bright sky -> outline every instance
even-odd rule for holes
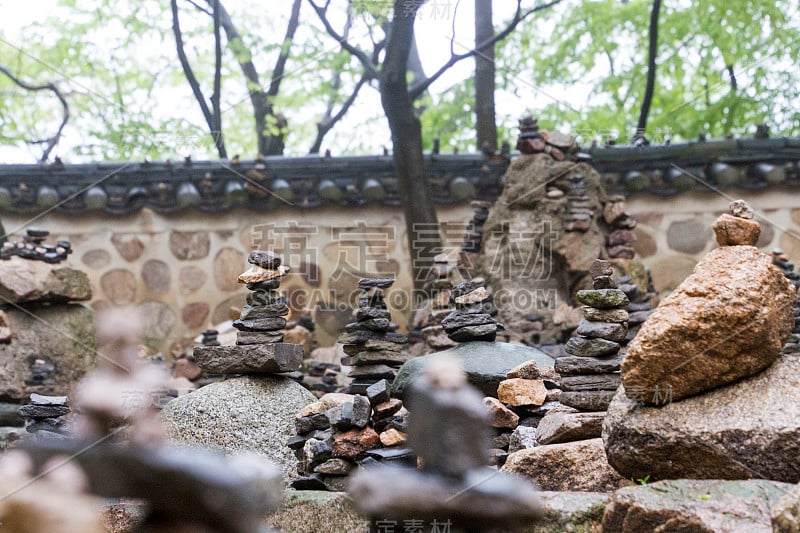
[[[429,0],[419,11],[415,28],[420,54],[426,73],[431,74],[449,59],[451,34],[455,27],[455,52],[465,52],[474,42],[474,2],[470,0]],[[365,144],[369,153],[380,153],[383,147],[391,147],[388,129],[383,118],[375,115],[381,108],[379,95],[374,89],[363,89],[356,103],[337,128],[326,137],[323,148],[331,148],[334,153],[339,153],[358,142]],[[29,0],[25,2],[0,0],[0,27],[8,40],[14,39],[13,44],[25,49],[24,37],[15,30],[53,13],[54,0]],[[514,124],[526,109],[533,107],[537,100],[549,100],[548,91],[538,91],[533,81],[519,77],[519,94],[497,94],[497,122]],[[186,117],[194,123],[205,126],[196,102],[186,97],[188,87],[160,92],[157,97],[157,109],[162,113]],[[466,59],[455,66],[430,88],[433,95],[440,94],[455,82],[473,74],[474,60]],[[0,147],[0,157],[6,162],[34,162],[40,151],[35,147],[28,150],[18,148]],[[510,0],[499,0],[494,3],[494,18],[496,27],[513,14],[516,3]],[[63,156],[80,140],[78,132],[68,130],[55,153],[62,154],[62,159],[76,161],[77,157]],[[242,0],[227,0],[226,5],[231,14],[237,12],[247,3]],[[309,144],[305,142],[300,146],[286,146],[290,154],[304,154]],[[582,92],[578,90],[566,96],[572,105],[579,105]],[[303,116],[293,118],[312,124],[318,119],[316,115],[309,113],[307,118]],[[257,30],[247,27],[247,22],[237,22],[241,29],[253,32]],[[304,2],[303,9],[306,17],[315,17]],[[235,95],[228,94],[229,101],[243,101]],[[174,47],[163,52],[174,57]],[[249,106],[249,102],[238,104]],[[288,6],[289,0],[282,0]]]

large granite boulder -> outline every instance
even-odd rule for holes
[[[731,481],[708,480],[676,480],[623,488],[614,494],[606,506],[601,530],[617,533],[637,533],[648,531],[712,533],[716,532],[737,533],[772,533],[770,510],[793,485],[763,480]]]
[[[278,465],[282,470],[285,480],[296,478],[297,461],[292,452],[286,445],[287,440],[295,434],[295,415],[316,399],[309,391],[297,383],[282,376],[251,376],[232,378],[212,384],[169,402],[161,412],[167,433],[172,441],[185,444],[208,446],[226,451],[249,451],[262,454]]]
[[[796,290],[786,277],[773,265],[770,257],[752,246],[726,246],[712,251],[695,267],[694,272],[654,310],[631,343],[621,367],[622,381],[631,398],[649,404],[662,404],[682,399],[759,373],[776,360],[794,325],[792,310]]]
[[[0,344],[0,396],[4,401],[21,402],[28,400],[31,393],[47,395],[69,395],[73,385],[95,364],[97,348],[93,310],[80,304],[39,306],[29,311],[13,308],[6,309],[5,313],[11,336],[9,344]]]
[[[539,369],[553,369],[554,361],[549,355],[535,348],[498,342],[475,341],[459,345],[451,349],[411,359],[400,368],[393,383],[392,396],[402,398],[408,385],[421,371],[424,366],[433,358],[453,356],[459,360],[467,376],[467,381],[481,391],[484,395],[496,397],[499,383],[505,379],[508,372],[523,363],[534,361]]]
[[[520,450],[509,455],[501,471],[521,475],[531,479],[539,489],[547,491],[569,491],[602,492],[613,491],[631,482],[623,478],[608,465],[601,438],[586,440],[541,446]]]
[[[609,407],[603,428],[603,437],[609,462],[615,469],[628,478],[641,478],[648,476],[655,480],[683,478],[712,479],[737,479],[760,478],[796,483],[800,480],[800,354],[784,354],[766,371],[735,384],[661,407],[646,406],[627,397],[624,386],[620,387]]]
[[[60,303],[74,301],[85,301],[91,299],[91,288],[89,279],[86,273],[68,266],[59,264],[54,265],[39,261],[29,260],[14,256],[3,261],[0,270],[0,299],[6,303],[28,303],[39,302]]]

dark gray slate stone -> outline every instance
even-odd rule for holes
[[[578,301],[585,305],[600,309],[623,308],[627,306],[630,301],[623,291],[616,289],[593,289],[591,290],[579,290],[576,294]]]
[[[459,359],[466,373],[469,382],[487,396],[496,396],[499,383],[505,379],[508,372],[517,366],[533,359],[540,368],[553,368],[554,361],[550,356],[540,350],[530,347],[499,342],[484,342],[478,341],[463,344],[447,350],[411,359],[400,368],[392,385],[392,396],[404,398],[406,388],[412,379],[418,375],[427,361],[441,354],[449,354]]]
[[[610,374],[598,374],[571,376],[564,376],[560,381],[562,391],[580,391],[607,390],[616,391],[622,381],[619,373],[612,373]]]
[[[195,346],[194,351],[194,356],[197,363],[202,369],[210,373],[227,374],[256,374],[289,372],[297,370],[302,362],[303,356],[303,349],[300,345],[288,343],[277,343],[241,346]]]
[[[236,320],[232,322],[233,327],[241,331],[271,331],[282,330],[285,326],[287,321],[285,318],[277,317],[269,317],[271,318],[243,319]]]
[[[48,406],[36,405],[26,405],[19,407],[17,412],[21,416],[27,418],[39,419],[59,417],[67,414],[71,411],[68,407],[55,405]]]
[[[486,341],[491,342],[495,339],[498,328],[498,325],[494,323],[487,324],[461,327],[453,331],[448,335],[450,339],[457,342]]]
[[[568,376],[592,374],[602,374],[620,371],[620,362],[624,359],[624,354],[618,354],[613,356],[605,358],[574,356],[569,355],[558,357],[555,362],[555,370],[562,376]]]
[[[564,405],[584,411],[606,411],[616,391],[563,391],[559,397],[559,401]]]
[[[358,285],[360,289],[372,289],[370,288],[386,289],[392,286],[396,279],[392,277],[390,278],[363,278],[359,280]]]
[[[271,251],[259,250],[254,250],[248,256],[248,263],[256,265],[266,269],[277,269],[281,264],[281,256]]]
[[[577,336],[572,336],[564,347],[564,351],[569,354],[577,356],[592,357],[600,357],[612,355],[618,352],[620,348],[620,344],[616,342],[599,338],[593,339]]]
[[[602,338],[608,340],[620,342],[625,339],[628,329],[626,323],[600,322],[590,321],[583,318],[578,325],[576,332],[579,335],[589,338]]]

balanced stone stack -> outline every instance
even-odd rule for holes
[[[494,342],[498,331],[503,331],[503,325],[498,323],[487,311],[490,296],[482,281],[466,281],[455,286],[451,292],[450,303],[456,308],[442,320],[442,326],[451,340],[458,342],[483,341]]]
[[[489,215],[489,208],[491,204],[485,201],[475,200],[470,203],[474,210],[472,218],[467,227],[466,232],[462,246],[462,251],[469,253],[479,253],[481,250],[481,245],[483,233],[483,227]]]
[[[30,404],[19,407],[17,413],[26,420],[26,431],[34,434],[38,437],[62,437],[69,434],[69,424],[61,418],[70,412],[68,398],[67,396],[49,396],[32,393],[30,397]]]
[[[605,203],[603,207],[603,217],[605,222],[609,225],[611,230],[606,237],[606,251],[609,258],[632,259],[636,255],[631,243],[635,242],[636,238],[632,231],[636,225],[636,221],[631,218],[627,213],[625,208],[624,197],[618,196],[610,196]]]
[[[296,371],[303,360],[303,348],[298,344],[282,342],[288,307],[285,301],[276,290],[280,284],[280,278],[288,271],[288,267],[282,266],[280,256],[269,251],[255,251],[250,253],[248,260],[253,266],[238,277],[239,283],[246,283],[250,292],[247,296],[247,304],[243,308],[239,318],[232,324],[238,331],[235,346],[202,345],[194,347],[195,362],[206,372],[220,374],[270,374]]]
[[[623,291],[614,287],[610,262],[596,259],[589,269],[594,289],[577,291],[577,299],[583,306],[584,319],[579,323],[576,333],[564,347],[565,355],[556,359],[555,369],[561,376],[561,403],[583,411],[605,411],[620,383],[620,365],[624,354],[620,350],[628,332],[628,313],[625,309],[630,302]]]
[[[519,122],[519,127],[520,131],[517,142],[516,147],[522,154],[533,154],[544,153],[549,154],[555,161],[563,161],[568,153],[572,152],[576,149],[576,145],[574,137],[555,131],[551,132],[540,130],[537,120],[529,116],[522,118]]]
[[[564,218],[564,227],[565,231],[570,232],[576,231],[581,232],[585,232],[589,230],[594,213],[591,200],[586,191],[586,186],[584,174],[574,174],[569,177],[570,189],[567,195],[567,205],[566,214]]]
[[[66,259],[68,255],[72,253],[71,244],[65,240],[60,240],[54,245],[44,243],[45,239],[49,236],[50,232],[46,229],[30,227],[27,230],[21,241],[15,242],[6,241],[0,249],[0,260],[6,260],[15,255],[25,259],[38,260],[53,264],[58,263]]]
[[[338,342],[342,344],[346,357],[342,357],[342,364],[355,367],[349,374],[352,380],[347,392],[353,394],[364,394],[369,386],[383,379],[393,380],[397,370],[409,357],[405,352],[408,336],[403,334],[392,332],[391,316],[384,299],[384,290],[389,288],[395,282],[394,278],[363,278],[357,283],[362,292],[359,298],[359,306],[356,316],[356,321],[346,325],[346,332],[339,337]]]
[[[414,466],[417,459],[404,444],[406,440],[407,412],[399,399],[390,398],[388,381],[384,379],[377,382],[368,388],[365,395],[354,395],[338,393],[326,394],[299,412],[295,420],[297,434],[288,440],[287,446],[293,450],[298,460],[298,472],[302,477],[293,481],[292,486],[299,490],[323,490],[342,491],[348,474],[359,466],[377,462],[389,463],[398,461]]]
[[[446,254],[439,254],[434,257],[434,264],[431,270],[426,288],[430,296],[429,300],[430,312],[428,319],[421,331],[422,338],[429,349],[427,352],[447,349],[457,345],[446,334],[441,322],[451,311],[450,300],[453,284],[450,277],[454,269]]]
[[[790,281],[794,285],[796,289],[800,288],[800,275],[795,270],[794,263],[789,260],[788,256],[779,249],[775,249],[772,253],[772,264],[778,268]],[[800,293],[796,298],[793,306],[794,326],[792,334],[784,347],[784,352],[796,352],[800,351],[800,343],[797,342],[800,338]]]
[[[270,251],[254,251],[249,254],[248,261],[252,267],[238,277],[238,282],[246,284],[247,289],[251,291],[247,298],[247,304],[243,307],[239,318],[233,322],[233,326],[238,330],[236,345],[247,345],[282,342],[284,336],[283,331],[287,321],[285,317],[289,311],[286,301],[277,290],[280,286],[280,280],[290,268],[282,265],[280,256]]]

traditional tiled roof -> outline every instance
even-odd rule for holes
[[[284,205],[306,208],[329,204],[356,207],[371,203],[390,206],[400,206],[392,156],[322,157],[274,157],[245,161],[208,161],[101,163],[94,164],[0,165],[0,211],[35,212],[50,208],[69,213],[100,212],[123,215],[145,207],[167,213],[192,208],[210,212],[242,207],[254,210],[270,210]],[[757,189],[776,184],[800,186],[800,137],[703,141],[655,146],[613,146],[595,147],[578,152],[577,158],[591,163],[601,174],[609,192],[625,194],[640,192],[668,195],[699,187],[739,187]],[[464,154],[426,154],[425,159],[435,203],[447,205],[470,199],[493,200],[498,197],[509,161],[506,157],[468,153]]]
[[[161,212],[174,212],[190,208],[206,211],[221,211],[240,206],[255,210],[268,210],[284,205],[305,208],[329,204],[357,207],[371,202],[392,206],[400,205],[392,156],[308,157],[271,157],[248,161],[202,161],[124,163],[25,165],[0,165],[0,210],[19,212],[35,211],[56,206],[59,211],[75,213],[94,211],[116,214],[130,213],[145,207]],[[447,204],[473,198],[496,198],[502,188],[502,177],[509,162],[505,157],[488,158],[481,154],[428,154],[426,158],[426,166],[436,204]]]

